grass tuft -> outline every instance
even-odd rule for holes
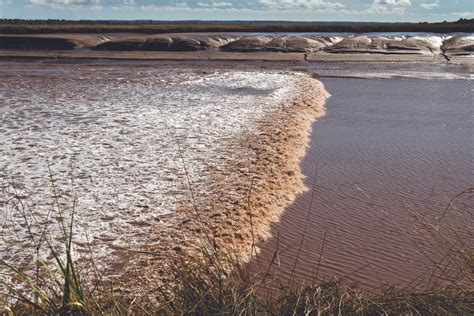
[[[462,236],[454,230],[450,230],[450,235],[441,235],[435,230],[430,230],[432,239],[439,245],[440,252],[445,253],[443,260],[449,264],[449,268],[438,265],[434,274],[439,278],[427,289],[389,287],[378,291],[370,291],[352,283],[347,279],[321,283],[313,282],[308,284],[292,281],[285,283],[272,275],[273,262],[262,272],[253,272],[238,253],[224,252],[211,237],[207,243],[194,251],[176,258],[166,269],[174,281],[169,283],[157,285],[153,291],[132,299],[118,293],[111,283],[103,282],[104,272],[100,273],[92,259],[81,265],[73,250],[74,224],[74,206],[67,212],[63,208],[50,170],[50,177],[56,224],[60,232],[60,237],[55,239],[46,225],[39,240],[31,228],[28,213],[18,194],[14,194],[9,201],[16,211],[21,213],[35,245],[34,256],[29,253],[24,256],[30,259],[27,265],[12,263],[0,258],[0,315],[125,315],[137,314],[190,315],[474,315],[474,247]]]

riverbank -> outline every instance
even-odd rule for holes
[[[59,33],[55,34],[24,34],[20,35],[0,34],[0,58],[6,59],[25,58],[35,59],[134,60],[251,61],[278,61],[311,62],[326,61],[397,62],[401,61],[448,62],[472,65],[474,37],[464,33],[452,34],[434,34],[406,35],[402,33],[393,35],[375,34],[281,34],[271,33],[267,34],[217,33],[174,33],[147,35],[135,33],[104,33],[94,34]]]

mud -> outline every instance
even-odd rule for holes
[[[152,35],[134,34],[83,34],[23,35],[0,35],[0,49],[31,50],[49,50],[54,51],[82,49],[89,49],[103,51],[118,51],[127,52],[131,51],[176,52],[211,51],[246,53],[278,52],[283,53],[307,53],[324,52],[330,54],[372,54],[395,55],[418,55],[437,56],[441,54],[452,55],[472,55],[474,41],[474,37],[460,34],[456,35],[434,35],[412,36],[401,34],[397,36],[371,35],[320,36],[310,35],[277,35],[269,33],[268,35],[255,35],[232,33],[208,33],[156,34]]]
[[[108,41],[110,37],[103,35],[92,35],[70,34],[59,34],[37,35],[23,35],[19,36],[15,35],[0,35],[0,49],[38,50],[71,50],[83,48],[88,48],[96,46],[103,42]]]

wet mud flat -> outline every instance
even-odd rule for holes
[[[470,80],[425,80],[409,78],[378,79],[369,76],[365,79],[347,78],[321,78],[332,97],[328,100],[326,116],[314,124],[309,148],[301,166],[306,177],[305,184],[311,189],[299,196],[294,203],[285,210],[278,223],[272,226],[272,238],[261,247],[261,253],[253,259],[252,268],[267,271],[271,261],[273,276],[282,281],[293,279],[306,282],[323,281],[346,278],[369,288],[392,286],[428,286],[438,275],[445,276],[449,268],[456,267],[450,256],[445,257],[446,251],[432,238],[433,234],[448,237],[450,231],[457,231],[466,242],[473,244],[474,219],[472,193],[466,192],[473,187],[473,139],[472,104],[473,96]]]
[[[2,124],[1,169],[2,242],[0,250],[5,261],[22,263],[26,249],[34,250],[31,235],[36,238],[46,230],[54,236],[58,233],[55,222],[57,216],[51,191],[51,174],[65,217],[74,209],[75,248],[78,254],[92,252],[100,267],[108,271],[108,276],[122,279],[126,274],[125,287],[130,290],[146,288],[166,279],[166,264],[174,257],[189,254],[211,235],[219,245],[250,256],[252,241],[249,221],[251,216],[256,239],[262,241],[269,236],[269,226],[304,187],[298,161],[304,154],[311,122],[324,114],[324,102],[328,96],[321,83],[309,74],[258,69],[248,70],[215,69],[204,67],[176,67],[170,68],[133,65],[116,65],[4,63],[1,68]],[[11,203],[18,199],[28,206],[26,215],[35,219],[29,230],[25,228],[24,215]],[[155,253],[151,259],[142,253]]]
[[[230,61],[234,60],[247,61],[255,60],[316,62],[321,61],[412,61],[472,63],[474,42],[474,37],[468,33],[438,34],[427,33],[413,34],[405,33],[393,34],[343,34],[339,33],[315,34],[287,34],[265,33],[260,34],[232,33],[178,33],[156,34],[122,33],[96,33],[82,34],[68,33],[46,34],[0,34],[0,57],[4,59],[24,58],[49,59],[87,59],[146,60],[165,60]]]
[[[146,51],[167,52],[218,50],[232,52],[257,52],[308,53],[322,51],[333,53],[409,54],[444,54],[448,59],[450,55],[468,55],[472,53],[474,38],[467,33],[441,34],[432,34],[428,33],[416,35],[400,33],[396,35],[378,34],[349,34],[331,33],[315,35],[307,34],[283,34],[263,33],[259,35],[240,33],[186,33],[152,34],[148,35],[129,33],[117,34],[111,33],[87,34],[59,33],[57,34],[26,34],[22,35],[0,34],[0,49],[49,50],[80,50],[88,49],[100,51]]]

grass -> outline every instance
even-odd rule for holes
[[[65,214],[60,202],[56,187],[50,170],[51,186],[55,209],[57,214],[57,222],[63,243],[59,250],[54,244],[52,238],[47,232],[47,226],[45,226],[38,241],[36,238],[28,219],[27,208],[17,193],[9,200],[14,209],[21,214],[28,229],[30,238],[34,241],[36,254],[32,259],[32,264],[34,273],[32,276],[25,267],[17,267],[0,258],[0,267],[4,268],[0,273],[5,278],[0,280],[0,284],[4,288],[6,296],[19,302],[19,306],[28,306],[28,310],[40,310],[47,314],[57,313],[66,314],[76,311],[87,311],[88,309],[85,303],[83,285],[80,274],[77,270],[72,251],[73,233],[73,227],[75,207],[73,206],[69,221],[65,218]],[[49,250],[49,254],[52,259],[53,263],[40,258],[39,253],[42,243]],[[14,284],[15,280],[22,284],[22,289],[16,288]]]
[[[210,242],[208,247],[202,248],[199,255],[186,258],[177,258],[170,270],[176,283],[172,288],[165,289],[174,296],[165,298],[166,303],[160,311],[166,314],[191,315],[474,315],[474,248],[454,228],[444,232],[430,229],[430,238],[444,258],[437,263],[429,288],[424,288],[416,284],[402,288],[388,287],[373,291],[360,287],[348,278],[326,282],[315,282],[307,283],[295,281],[293,271],[289,281],[284,282],[280,279],[272,276],[272,268],[279,253],[278,245],[274,253],[273,260],[264,271],[252,272],[246,263],[241,261],[238,255],[226,253],[217,249]],[[462,192],[472,198],[473,189]],[[469,241],[474,237],[470,231]],[[424,223],[419,219],[420,224]]]
[[[171,283],[157,285],[153,291],[136,300],[117,294],[111,282],[104,282],[104,272],[100,272],[93,259],[79,261],[73,250],[74,228],[74,205],[70,211],[64,209],[53,178],[50,172],[54,211],[57,215],[55,224],[60,232],[59,242],[52,237],[50,223],[45,225],[39,235],[30,229],[32,213],[14,189],[9,203],[16,211],[20,212],[34,242],[34,254],[27,265],[16,265],[0,259],[0,305],[0,312],[4,315],[104,315],[156,314],[171,315],[416,315],[474,315],[474,248],[454,230],[448,235],[442,235],[431,229],[431,236],[439,246],[439,251],[445,254],[437,272],[438,277],[430,288],[421,290],[414,288],[387,288],[374,292],[362,288],[347,279],[328,282],[306,284],[292,280],[286,283],[272,277],[273,260],[265,271],[253,272],[238,254],[221,251],[211,239],[195,253],[175,258],[167,271],[175,281]],[[274,258],[279,254],[276,248]]]
[[[313,284],[301,284],[293,282],[281,284],[279,280],[272,280],[269,274],[248,274],[243,264],[236,262],[234,258],[229,261],[227,256],[219,253],[214,249],[198,259],[177,262],[172,271],[177,284],[172,292],[174,296],[168,299],[167,303],[160,311],[166,314],[191,315],[354,315],[472,315],[474,311],[474,299],[473,292],[466,288],[453,285],[438,286],[422,291],[406,288],[401,289],[389,288],[376,292],[371,292],[345,280]],[[269,286],[274,291],[266,291]],[[228,266],[233,268],[229,274]]]
[[[86,255],[87,259],[77,257],[73,251],[74,228],[74,221],[76,198],[73,198],[72,208],[68,210],[64,209],[61,194],[57,189],[50,169],[49,173],[51,186],[52,208],[45,221],[38,218],[31,207],[25,200],[18,186],[13,183],[5,181],[1,187],[4,195],[9,197],[5,206],[20,214],[24,222],[19,225],[27,228],[27,234],[31,244],[31,249],[23,249],[23,254],[27,261],[10,262],[0,258],[0,315],[73,315],[110,314],[121,315],[127,310],[127,306],[121,306],[121,297],[117,297],[112,285],[103,283],[104,272],[99,271],[92,257],[92,251]],[[60,234],[52,234],[53,230]]]

